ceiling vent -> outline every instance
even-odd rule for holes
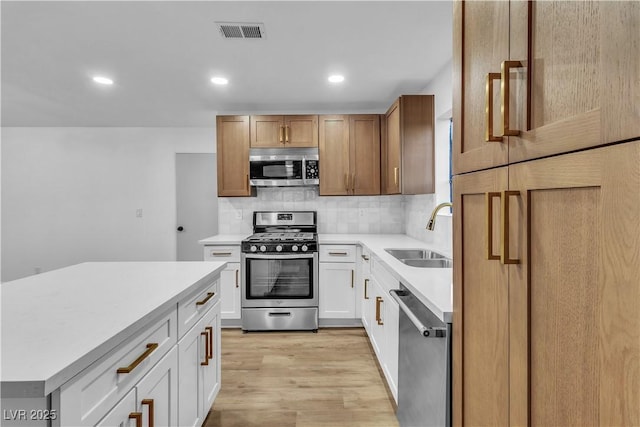
[[[216,23],[223,38],[228,39],[261,39],[265,38],[264,24],[260,23],[244,23],[222,22],[216,22]]]

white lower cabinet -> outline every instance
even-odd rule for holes
[[[319,275],[320,279],[319,288],[319,318],[355,318],[355,263],[345,263],[321,262],[319,268]]]
[[[397,403],[398,381],[399,320],[399,307],[388,291],[399,288],[399,282],[378,262],[373,261],[367,295],[369,299],[364,300],[363,322],[369,324],[368,335],[388,385]]]
[[[220,340],[219,331],[220,307],[221,303],[216,303],[203,317],[178,343],[180,377],[178,387],[179,405],[180,409],[179,416],[179,426],[201,426],[220,388]]]
[[[151,370],[139,383],[136,388],[137,398],[137,413],[141,414],[141,417],[143,421],[142,425],[155,426],[178,426],[178,400],[175,391],[178,390],[178,352],[175,345],[164,358],[155,366]]]
[[[356,319],[356,245],[321,245],[319,253],[319,319]]]
[[[198,287],[189,293],[163,315],[122,343],[52,394],[52,407],[60,415],[51,423],[51,427],[114,426],[201,426],[220,389],[220,317],[219,276],[213,281]]]
[[[135,419],[131,416],[136,413],[136,389],[132,390],[114,407],[109,412],[101,421],[96,424],[96,427],[130,426],[131,425],[130,421]]]
[[[234,262],[232,263],[228,263],[226,267],[221,273],[221,292],[222,296],[221,301],[221,319],[241,319],[241,306],[240,271],[241,271],[239,262]]]
[[[241,286],[242,282],[240,260],[240,245],[208,245],[204,247],[204,261],[216,261],[227,262],[227,266],[221,273],[221,299],[222,303],[221,310],[221,319],[241,319]]]

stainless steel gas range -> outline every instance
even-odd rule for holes
[[[288,211],[284,212],[256,211],[253,215],[254,234],[241,243],[241,266],[243,281],[242,292],[242,331],[289,330],[311,330],[317,333],[318,325],[318,266],[317,216],[315,211]]]

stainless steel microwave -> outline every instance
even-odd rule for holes
[[[278,186],[319,186],[319,156],[317,148],[256,148],[250,150],[249,162],[250,166],[250,184],[257,187]]]

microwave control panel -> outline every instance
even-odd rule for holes
[[[308,160],[307,158],[306,162],[305,173],[305,179],[318,179],[319,177],[319,161],[317,160]]]

